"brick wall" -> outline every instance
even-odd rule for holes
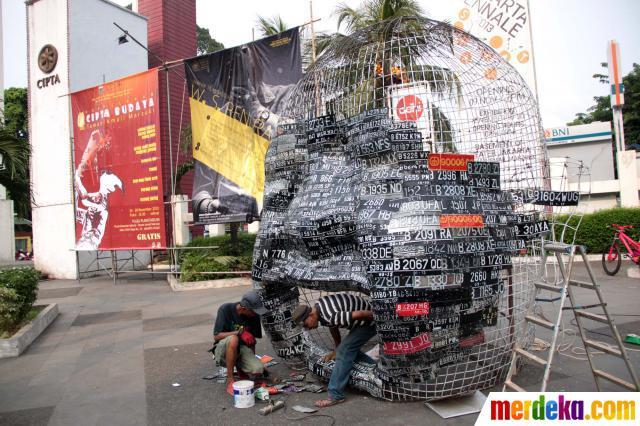
[[[138,0],[138,12],[148,18],[148,47],[151,52],[149,56],[149,68],[161,66],[163,61],[169,62],[190,57],[196,56],[196,9],[195,0]],[[160,97],[161,147],[165,200],[168,201],[171,194],[171,169],[175,170],[176,158],[181,163],[187,161],[191,156],[185,157],[179,149],[181,113],[182,115],[182,129],[190,123],[190,113],[188,99],[188,92],[184,92],[184,66],[180,64],[171,68],[169,72],[161,71],[159,75]],[[181,186],[186,194],[191,196],[192,178],[191,174],[183,178]],[[171,240],[170,208],[167,208],[167,237]],[[171,133],[173,159],[173,164],[170,163],[169,129]],[[169,80],[169,88],[167,97],[167,76]],[[171,121],[169,124],[169,111],[171,116]]]

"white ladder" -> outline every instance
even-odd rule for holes
[[[506,380],[503,387],[503,391],[512,390],[520,392],[527,392],[524,388],[515,383],[513,379],[516,373],[518,360],[522,357],[544,367],[544,372],[540,392],[546,391],[552,366],[562,319],[563,309],[568,296],[571,301],[571,309],[574,314],[580,337],[584,345],[590,368],[594,376],[597,390],[601,392],[601,385],[600,380],[606,380],[622,387],[630,391],[640,391],[640,383],[626,351],[619,333],[609,313],[593,271],[589,263],[583,246],[543,241],[542,248],[543,268],[546,263],[546,252],[552,252],[555,256],[563,279],[561,284],[543,282],[535,282],[535,299],[543,291],[559,294],[560,306],[554,323],[547,320],[535,314],[532,307],[525,317],[527,323],[542,327],[553,331],[548,353],[548,358],[544,359],[526,350],[516,343],[514,349]],[[623,379],[596,367],[594,361],[594,354],[590,351],[600,351],[621,358],[625,364],[633,383]],[[590,339],[586,336],[582,322],[586,319],[599,322],[608,325],[617,344],[617,348]],[[595,291],[599,303],[584,306],[577,305],[574,290],[574,286]],[[581,256],[589,276],[590,282],[578,281],[571,278],[574,260],[577,255]],[[594,313],[586,309],[600,307],[603,313]],[[563,253],[570,256],[566,266],[562,257]]]

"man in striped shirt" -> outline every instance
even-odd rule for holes
[[[313,307],[306,305],[298,305],[293,314],[293,321],[307,329],[316,329],[319,323],[329,328],[335,344],[335,350],[325,357],[325,362],[335,358],[334,366],[328,388],[328,399],[320,400],[314,404],[319,407],[327,407],[345,401],[345,396],[343,392],[348,382],[353,363],[358,359],[365,362],[374,363],[371,358],[360,352],[361,347],[377,333],[376,328],[372,325],[373,315],[369,301],[360,296],[344,293],[337,293],[321,297]],[[345,328],[351,331],[342,341],[339,328]]]

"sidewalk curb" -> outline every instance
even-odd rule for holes
[[[54,303],[48,305],[30,322],[24,326],[13,336],[7,339],[0,339],[0,359],[5,358],[18,357],[23,351],[27,349],[32,342],[43,333],[46,329],[55,319],[59,313],[58,305]]]
[[[232,278],[213,280],[190,282],[181,282],[172,274],[167,274],[167,280],[172,290],[176,292],[183,291],[200,290],[224,288],[246,286],[251,286],[251,278]]]

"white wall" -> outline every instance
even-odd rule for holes
[[[13,210],[13,201],[4,199],[0,195],[0,264],[7,263],[12,263],[15,259],[15,250]]]
[[[3,44],[3,36],[2,13],[2,1],[0,0],[0,119],[4,123],[4,78],[4,67]]]
[[[69,0],[69,7],[70,49],[72,53],[70,59],[70,92],[78,91],[148,69],[148,53],[129,38],[128,43],[118,44],[118,37],[124,33],[112,23],[116,23],[126,30],[144,45],[147,46],[147,20],[142,16],[104,0]]]
[[[589,168],[590,174],[590,178],[594,181],[609,180],[614,179],[614,162],[611,139],[606,140],[585,142],[570,144],[556,144],[547,146],[548,155],[550,158],[559,157],[568,157],[575,162],[582,161],[585,166]],[[577,181],[577,176],[569,176],[569,181],[573,183]]]

